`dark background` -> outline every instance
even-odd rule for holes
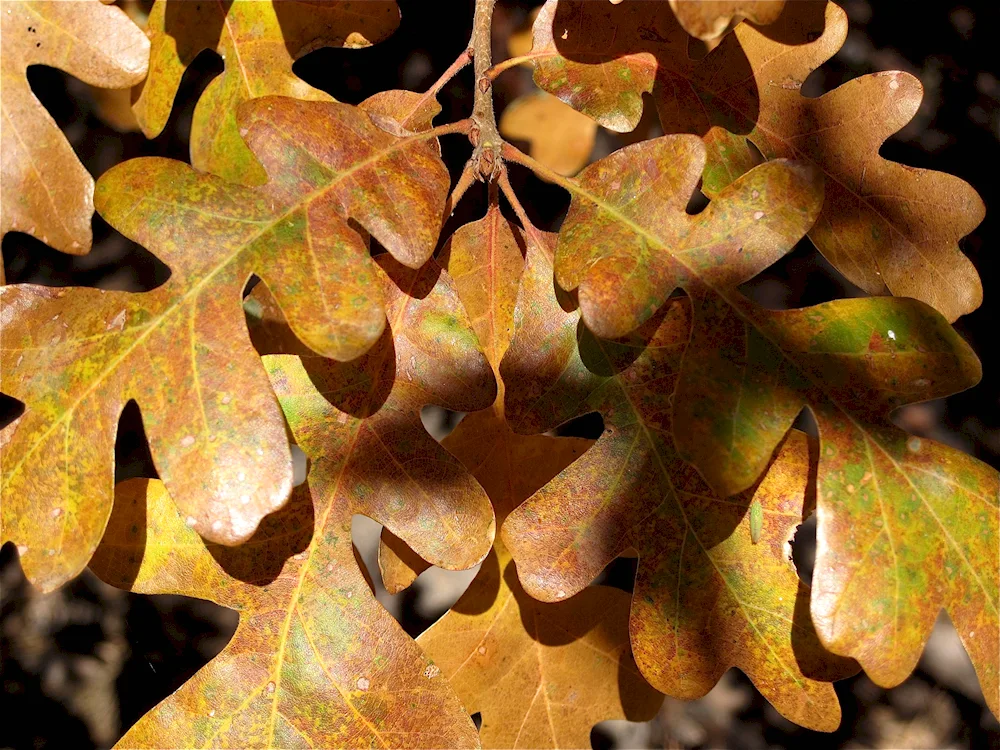
[[[994,247],[999,232],[997,171],[1000,164],[1000,56],[995,51],[1000,5],[994,1],[915,3],[881,0],[840,0],[850,17],[852,30],[841,52],[807,80],[804,93],[817,96],[856,76],[880,70],[905,70],[918,76],[925,87],[925,100],[915,120],[881,149],[882,156],[910,165],[954,173],[971,183],[987,203],[987,220],[961,244],[983,277],[985,304],[955,325],[984,362],[983,383],[943,401],[909,407],[896,417],[907,429],[954,445],[1000,467],[1000,353],[989,330],[1000,318],[1000,275]],[[235,613],[205,602],[175,596],[141,597],[108,588],[87,574],[51,596],[41,596],[23,581],[12,544],[0,550],[0,643],[3,685],[0,748],[110,747],[126,729],[222,648],[235,629]],[[707,698],[691,703],[667,700],[659,717],[648,725],[601,724],[592,735],[596,747],[877,747],[1000,747],[1000,726],[984,707],[980,689],[950,624],[943,618],[915,675],[898,688],[886,692],[862,676],[837,684],[844,712],[842,728],[830,736],[807,732],[782,719],[735,670]],[[390,40],[366,50],[318,50],[296,63],[296,74],[342,101],[357,103],[374,92],[391,88],[426,89],[465,48],[471,26],[472,2],[400,0],[402,24]],[[149,142],[139,133],[118,133],[99,119],[93,94],[84,84],[50,68],[29,70],[30,83],[95,178],[120,160],[155,154],[188,161],[187,139],[194,102],[223,65],[215,53],[203,53],[186,75],[170,122],[161,136]],[[146,290],[162,283],[170,272],[155,258],[94,217],[94,251],[83,257],[66,256],[23,234],[8,233],[2,247],[8,282]],[[806,242],[747,286],[747,293],[773,306],[812,304],[854,292]],[[444,580],[444,595],[430,596],[427,587],[380,598],[413,636],[420,632],[459,595],[464,579]],[[511,179],[531,218],[542,228],[556,229],[569,202],[565,193],[512,166]],[[132,406],[123,414],[116,453],[118,478],[154,474],[137,409]],[[472,110],[472,74],[468,68],[442,90],[440,123],[462,119]],[[501,2],[495,17],[495,61],[505,57],[505,37],[524,24],[532,2]],[[497,109],[531,88],[529,71],[506,72],[495,86]],[[485,211],[485,190],[472,188],[441,237]],[[443,139],[444,157],[456,178],[470,152],[462,138]],[[802,576],[809,575],[810,528],[804,527],[795,543]],[[621,560],[606,573],[606,582],[628,589],[633,567]],[[622,145],[619,139],[601,131],[596,152],[605,153]],[[583,435],[595,426],[583,422],[574,428]]]

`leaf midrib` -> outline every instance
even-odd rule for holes
[[[92,381],[91,385],[43,432],[6,475],[10,477],[16,476],[26,461],[56,428],[72,416],[79,405],[136,350],[145,339],[160,329],[161,324],[173,314],[184,307],[189,299],[198,295],[206,284],[264,235],[292,214],[333,189],[345,179],[413,143],[435,137],[437,133],[411,135],[397,141],[388,148],[380,151],[345,170],[334,174],[334,178],[324,186],[307,194],[299,200],[294,202],[281,214],[272,221],[264,224],[258,232],[247,239],[241,246],[225,257],[186,292],[178,297],[150,323],[142,333]],[[136,204],[130,213],[148,199],[144,196]]]

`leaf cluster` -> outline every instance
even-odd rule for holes
[[[950,323],[982,302],[982,285],[957,243],[983,219],[980,197],[957,177],[888,162],[877,150],[920,106],[920,83],[903,72],[864,76],[816,99],[801,95],[802,81],[844,43],[847,17],[833,2],[546,1],[509,59],[490,66],[490,0],[478,0],[471,46],[428,92],[385,91],[355,106],[334,101],[293,74],[293,61],[319,46],[364,47],[388,37],[400,22],[396,2],[155,2],[142,33],[123,12],[94,0],[63,4],[17,0],[3,21],[3,231],[28,231],[63,252],[86,252],[92,210],[171,267],[168,282],[144,294],[15,284],[1,287],[0,390],[24,403],[24,414],[0,432],[0,526],[34,585],[52,590],[87,567],[124,590],[203,597],[241,612],[237,634],[219,655],[127,732],[121,747],[584,747],[597,721],[652,718],[664,694],[689,700],[706,694],[730,667],[742,669],[782,715],[807,728],[833,731],[841,717],[833,682],[863,669],[878,685],[896,686],[912,672],[938,614],[947,611],[973,661],[990,709],[1000,715],[1000,477],[980,461],[894,426],[892,410],[974,386],[981,365]],[[125,161],[92,182],[26,85],[27,64],[56,64],[98,86],[133,89],[135,121],[150,138],[164,129],[186,66],[205,48],[221,54],[225,67],[196,103],[189,164],[155,157]],[[354,513],[383,524],[378,571],[388,591],[404,590],[429,566],[482,569],[453,609],[413,642],[378,603],[350,535]],[[762,308],[740,288],[806,238],[868,296],[783,311]],[[509,164],[526,167],[569,193],[571,205],[557,235],[536,229],[508,179]],[[113,484],[117,418],[131,399],[139,405],[158,477]],[[478,72],[472,117],[435,126],[438,91],[470,60]],[[633,131],[647,106],[667,135],[631,143],[587,166],[598,129]],[[491,80],[517,65],[531,65],[536,90],[492,121]],[[819,522],[812,588],[800,581],[789,555],[796,528],[814,512]],[[487,215],[442,238],[442,224],[476,179],[489,183]],[[632,595],[592,582],[619,555],[639,557]],[[470,139],[472,158],[453,186],[438,140],[458,134]],[[468,414],[440,444],[420,423],[427,404]],[[561,425],[596,411],[605,428],[596,440],[558,436]],[[291,444],[309,457],[307,481],[293,488]],[[691,36],[710,41],[711,53],[697,61],[687,54]],[[685,209],[699,186],[711,202],[696,215]],[[816,424],[809,434],[794,428],[803,412]],[[531,157],[501,138],[528,140]],[[500,210],[502,191],[517,221]]]

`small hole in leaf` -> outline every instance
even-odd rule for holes
[[[605,427],[602,415],[597,412],[592,412],[573,419],[559,426],[554,432],[557,437],[577,437],[591,439],[596,439],[605,434]]]
[[[293,487],[298,487],[304,483],[308,474],[309,464],[308,458],[298,445],[292,444],[290,447],[293,465]]]
[[[158,478],[158,474],[154,466],[147,437],[144,431],[140,410],[135,400],[130,400],[123,409],[119,421],[115,447],[115,482],[118,483],[131,478],[139,477]]]
[[[791,550],[792,560],[800,580],[807,585],[811,585],[815,562],[817,531],[817,519],[814,511],[797,528],[791,543]]]
[[[702,212],[709,204],[710,200],[702,191],[703,182],[699,180],[698,186],[692,194],[685,208],[687,215],[696,215]]]
[[[19,400],[0,392],[0,430],[5,428],[23,415],[25,408],[25,404]]]
[[[426,405],[421,410],[421,421],[426,431],[439,442],[449,435],[458,425],[465,416],[465,412],[454,411],[435,405]]]
[[[612,722],[608,721],[597,723],[591,730],[590,737],[591,747],[595,750],[612,750],[618,746],[612,731],[612,727],[608,726]]]
[[[475,726],[477,731],[480,731],[482,727],[482,716],[481,712],[472,713],[470,717],[473,722]]]

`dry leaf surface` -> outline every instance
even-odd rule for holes
[[[92,85],[108,89],[126,88],[144,79],[148,63],[150,45],[140,29],[118,8],[106,6],[97,0],[62,2],[20,0],[4,2],[0,20],[0,34],[4,41],[0,58],[0,108],[3,114],[0,142],[2,161],[3,199],[0,203],[0,236],[10,231],[26,232],[60,251],[76,255],[86,253],[91,248],[94,182],[51,116],[32,93],[25,72],[29,65],[53,66]]]
[[[246,281],[257,271],[269,285],[296,335],[314,351],[342,360],[357,357],[379,340],[386,326],[383,297],[366,244],[347,222],[351,216],[404,262],[420,266],[435,248],[449,182],[436,142],[426,137],[396,137],[376,127],[365,113],[347,105],[265,98],[244,105],[240,119],[248,144],[272,177],[264,187],[244,188],[167,159],[135,159],[111,169],[98,183],[98,208],[110,224],[164,259],[173,275],[161,288],[141,295],[85,289],[53,289],[28,285],[3,288],[2,391],[27,403],[26,415],[8,428],[3,463],[3,537],[23,546],[22,565],[36,585],[53,588],[81,570],[97,543],[111,509],[115,427],[127,400],[138,401],[158,472],[199,534],[229,544],[248,538],[263,516],[284,504],[290,490],[291,464],[280,411],[246,332],[240,301]]]
[[[311,748],[465,748],[479,746],[476,731],[465,710],[440,673],[376,600],[362,574],[351,540],[351,514],[371,512],[364,502],[311,491],[308,483],[296,488],[287,507],[267,519],[250,542],[233,549],[206,544],[185,522],[159,481],[136,479],[118,486],[114,516],[90,567],[108,583],[137,593],[193,595],[239,611],[241,620],[232,639],[218,655],[175,692],[139,720],[115,746],[123,748]]]
[[[852,673],[852,665],[822,649],[808,616],[808,590],[799,581],[789,558],[788,542],[804,515],[804,491],[808,474],[808,458],[803,436],[793,437],[758,487],[723,501],[677,456],[671,436],[670,399],[681,367],[691,323],[691,305],[684,299],[674,299],[632,336],[614,341],[598,339],[582,327],[579,311],[566,312],[555,297],[550,260],[541,248],[532,251],[517,303],[517,335],[500,368],[507,386],[506,407],[516,429],[529,433],[547,430],[578,415],[598,410],[605,418],[605,433],[592,448],[514,511],[503,526],[503,541],[517,560],[519,578],[530,595],[555,603],[580,592],[613,559],[631,547],[640,553],[630,620],[632,646],[640,670],[655,687],[673,696],[689,699],[705,695],[731,665],[741,668],[783,715],[805,727],[830,731],[839,724],[840,708],[830,680]],[[765,526],[760,545],[751,545],[746,513],[753,496],[764,508]]]
[[[550,0],[540,12],[534,28],[535,81],[539,86],[612,130],[629,131],[640,121],[643,93],[651,92],[665,132],[703,135],[710,146],[703,191],[713,197],[756,164],[748,139],[768,158],[792,158],[812,165],[824,175],[826,188],[823,210],[809,236],[819,249],[846,277],[869,293],[912,297],[927,302],[951,321],[979,307],[983,295],[977,272],[957,243],[980,223],[985,211],[980,197],[966,182],[945,173],[908,167],[879,157],[880,145],[914,116],[923,96],[919,80],[899,71],[862,76],[818,98],[803,97],[799,91],[807,76],[838,51],[847,33],[846,13],[826,0],[805,0],[789,4],[777,23],[762,30],[743,23],[703,60],[689,59],[687,35],[662,3],[636,2],[618,6],[583,1]]]
[[[647,720],[653,716],[663,697],[642,679],[630,653],[628,634],[628,594],[605,586],[590,588],[568,602],[545,604],[529,598],[518,582],[509,553],[498,541],[474,581],[453,608],[417,640],[454,688],[468,711],[482,713],[481,739],[485,748],[587,747],[592,725],[607,719]],[[591,440],[515,434],[504,420],[502,387],[492,408],[468,414],[442,444],[468,468],[488,493],[499,522],[516,506],[587,450]],[[445,247],[441,260],[448,270],[491,364],[497,368],[512,336],[514,305],[523,265],[521,233],[493,205],[483,219],[460,228]],[[389,534],[379,556],[385,582],[393,591],[406,587],[426,565],[400,539]]]
[[[380,256],[391,330],[365,356],[343,364],[307,353],[268,355],[264,360],[295,440],[311,460],[310,482],[315,494],[344,496],[354,502],[365,502],[372,517],[409,544],[425,561],[444,567],[463,570],[483,560],[495,535],[494,515],[487,496],[468,471],[424,430],[419,410],[429,403],[460,411],[478,411],[494,401],[496,390],[493,375],[447,274],[432,262],[419,271],[410,271],[386,256]],[[269,351],[280,336],[267,310],[275,305],[264,302],[262,320],[271,320],[269,335],[255,341]]]
[[[738,293],[738,286],[774,262],[811,223],[821,204],[814,171],[778,160],[756,167],[725,188],[700,215],[689,217],[682,210],[702,171],[705,147],[695,138],[670,136],[620,150],[564,184],[573,196],[556,251],[555,278],[565,289],[577,289],[583,318],[591,330],[606,336],[643,326],[663,302],[674,289],[682,287],[690,300],[691,333],[679,368],[670,417],[677,450],[723,498],[757,483],[798,413],[807,405],[817,420],[822,441],[817,482],[819,528],[811,614],[824,644],[836,653],[857,658],[877,684],[895,686],[912,672],[941,607],[947,609],[976,667],[989,704],[996,712],[1000,694],[996,655],[1000,649],[1000,520],[997,472],[952,448],[908,435],[888,422],[889,413],[903,404],[943,397],[976,384],[982,372],[974,353],[940,314],[916,299],[875,298],[839,300],[804,309],[775,311],[760,308]],[[677,222],[693,224],[678,235]]]

